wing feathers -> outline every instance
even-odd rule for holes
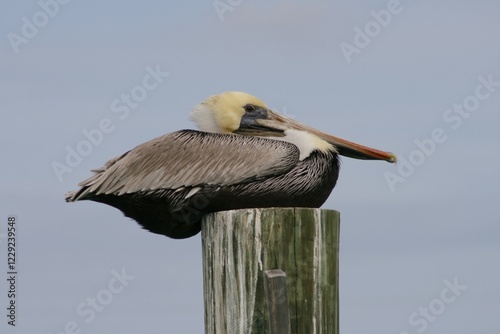
[[[299,150],[295,145],[285,142],[248,136],[210,133],[201,132],[190,130],[183,130],[156,138],[139,146],[128,152],[107,162],[104,167],[94,170],[95,174],[91,177],[79,184],[83,188],[78,191],[67,195],[67,201],[77,200],[88,195],[111,194],[120,195],[133,192],[163,189],[176,189],[184,187],[194,187],[206,185],[228,185],[253,181],[272,175],[282,174],[292,169],[299,162]]]

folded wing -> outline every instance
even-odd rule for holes
[[[75,192],[71,192],[66,195],[66,201],[73,201],[103,194],[120,195],[142,191],[152,191],[162,189],[178,189],[190,187],[202,187],[206,185],[216,185],[225,186],[249,182],[288,172],[299,162],[299,149],[294,145],[286,142],[242,135],[209,133],[190,130],[183,130],[159,137],[140,145],[128,152],[107,162],[102,168],[94,170],[95,174],[79,184],[82,188]]]

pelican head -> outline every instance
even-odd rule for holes
[[[394,163],[398,160],[393,153],[381,151],[342,139],[322,132],[295,121],[271,110],[259,99],[249,94],[242,92],[225,92],[220,94],[211,96],[203,102],[197,105],[191,112],[191,118],[201,131],[210,132],[256,136],[291,142],[299,148],[302,160],[308,156],[313,150],[325,151],[329,150],[344,156],[357,159],[374,160],[383,160]]]
[[[191,118],[201,131],[220,133],[233,133],[240,128],[241,122],[248,110],[253,107],[262,110],[267,110],[266,105],[259,99],[249,94],[242,92],[235,92],[231,91],[211,96],[194,108],[191,113]]]

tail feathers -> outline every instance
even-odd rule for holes
[[[76,191],[68,191],[65,195],[65,201],[67,202],[71,202],[75,201],[75,199]]]
[[[82,187],[82,188],[76,191],[68,191],[65,195],[65,201],[68,202],[74,202],[83,199],[87,199],[88,191],[88,187]]]
[[[65,195],[65,201],[68,202],[74,202],[83,199],[85,199],[86,195],[84,190],[86,189],[84,188],[81,189],[77,191],[68,191]]]
[[[111,178],[109,181],[107,177],[108,176],[107,172],[114,166],[116,169],[115,163],[127,155],[130,152],[126,152],[120,156],[114,158],[106,162],[104,166],[96,169],[91,170],[94,174],[87,179],[79,183],[78,185],[83,187],[76,191],[70,191],[65,194],[65,198],[66,202],[72,202],[83,199],[91,198],[93,194],[107,193],[111,193],[111,191],[107,191],[103,185],[104,182],[107,185],[116,178]]]

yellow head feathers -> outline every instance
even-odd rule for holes
[[[266,105],[259,99],[249,94],[242,92],[229,91],[216,95],[211,96],[201,103],[196,106],[192,111],[190,115],[192,119],[201,131],[224,133],[231,133],[238,129],[242,118],[245,113],[244,107],[249,104],[259,107],[266,107]]]

